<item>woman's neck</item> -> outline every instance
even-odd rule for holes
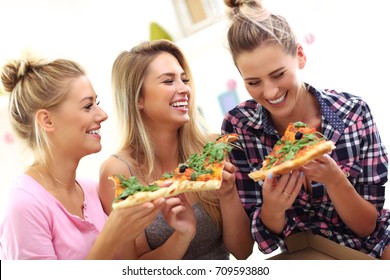
[[[150,134],[151,143],[153,151],[153,169],[149,171],[149,166],[146,166],[146,160],[144,154],[135,154],[131,157],[135,160],[134,165],[138,168],[138,172],[134,172],[139,176],[139,178],[142,182],[148,184],[153,182],[161,177],[164,173],[173,171],[179,163],[179,143],[178,132],[173,130],[169,131],[163,130],[153,130]],[[134,149],[133,152],[137,152]]]
[[[56,161],[62,164],[56,164],[52,161],[44,165],[37,163],[33,164],[27,171],[26,173],[39,181],[47,182],[54,188],[65,190],[72,192],[75,187],[76,175],[76,171],[77,165],[69,164],[65,161]]]
[[[178,165],[179,157],[179,140],[177,131],[173,131],[171,132],[161,132],[157,135],[152,135],[152,139],[156,160],[155,164],[165,172],[171,171]]]
[[[305,123],[312,127],[316,128],[319,131],[321,131],[321,116],[320,107],[317,99],[304,88],[301,88],[299,94],[299,98],[297,103],[293,111],[289,117],[281,119],[272,119],[273,125],[280,135],[284,135],[283,134],[289,123],[294,122],[300,121]]]

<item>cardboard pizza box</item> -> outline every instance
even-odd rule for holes
[[[356,250],[341,245],[323,237],[306,232],[299,232],[286,238],[287,251],[269,258],[269,260],[376,260],[376,259]]]

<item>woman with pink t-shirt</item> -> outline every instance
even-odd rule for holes
[[[34,162],[15,181],[11,187],[10,194],[0,225],[0,259],[132,259],[132,242],[156,216],[163,206],[164,198],[134,207],[115,210],[107,217],[102,208],[98,195],[97,182],[78,178],[75,173],[80,160],[85,156],[100,151],[101,147],[99,130],[102,122],[107,119],[107,115],[98,105],[97,96],[84,70],[76,62],[60,59],[49,62],[27,55],[19,60],[10,61],[4,66],[1,77],[4,88],[9,94],[9,111],[11,123],[16,135],[30,148],[34,156]]]

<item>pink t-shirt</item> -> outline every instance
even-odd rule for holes
[[[53,197],[50,193],[30,176],[22,174],[15,182],[10,191],[10,195],[2,219],[0,227],[0,259],[61,259],[74,260],[85,259],[98,235],[102,229],[107,218],[102,208],[98,195],[97,182],[90,180],[77,179],[84,192],[84,219],[69,213],[58,200]]]

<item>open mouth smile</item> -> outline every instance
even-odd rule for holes
[[[188,102],[186,101],[182,101],[178,102],[174,102],[171,104],[169,105],[175,108],[186,109],[188,108]]]
[[[269,103],[273,105],[277,105],[283,102],[285,99],[287,95],[287,91],[284,95],[276,99],[272,100],[268,100]]]

